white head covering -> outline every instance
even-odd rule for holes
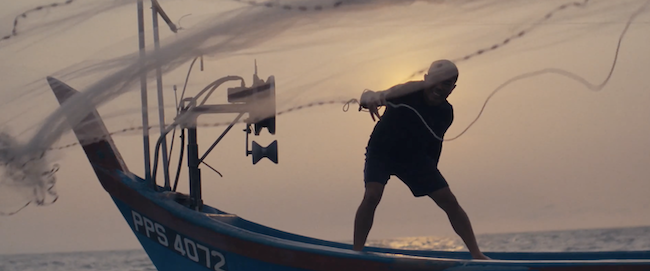
[[[455,82],[458,78],[459,72],[455,64],[451,61],[444,59],[442,60],[438,60],[433,62],[430,67],[427,74],[425,76],[425,81],[431,84],[435,84],[451,79]]]

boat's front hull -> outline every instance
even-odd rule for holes
[[[114,200],[118,208],[125,218],[137,238],[155,266],[160,271],[176,271],[180,270],[189,271],[199,271],[212,270],[216,271],[239,270],[265,270],[302,271],[307,269],[301,269],[275,265],[223,251],[218,250],[202,241],[194,239],[179,233],[157,222],[150,219],[135,211],[119,200],[115,199]]]

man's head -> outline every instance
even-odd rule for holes
[[[437,60],[432,63],[427,73],[424,77],[424,80],[427,86],[424,91],[425,96],[428,100],[430,102],[434,104],[439,104],[447,99],[447,98],[455,88],[459,73],[455,64],[448,60]]]

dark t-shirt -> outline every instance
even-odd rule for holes
[[[368,155],[376,155],[389,156],[401,160],[408,160],[421,158],[424,155],[434,159],[436,165],[442,150],[442,142],[435,137],[424,124],[418,115],[410,109],[405,107],[394,107],[387,105],[384,113],[380,120],[376,125],[370,137],[368,145]],[[409,106],[416,110],[421,115],[437,136],[443,138],[445,133],[453,121],[453,106],[446,101],[438,105],[433,105],[427,104],[423,91],[419,90],[401,97],[387,100],[395,105],[404,104]]]

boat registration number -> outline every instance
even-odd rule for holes
[[[182,235],[169,228],[150,219],[132,210],[132,226],[135,231],[143,235],[165,247],[197,263],[205,266],[209,269],[217,271],[227,271],[226,266],[226,259],[222,253],[211,248],[192,239]]]

